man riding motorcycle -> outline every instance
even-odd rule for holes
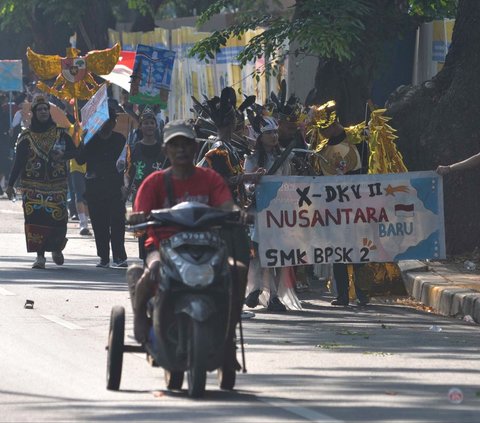
[[[138,190],[134,206],[134,210],[129,219],[130,224],[143,223],[152,210],[172,207],[176,204],[186,201],[195,201],[226,210],[233,210],[234,204],[230,191],[223,178],[213,170],[206,168],[202,168],[194,166],[194,159],[197,149],[195,129],[189,121],[177,120],[168,123],[164,129],[164,144],[165,152],[171,163],[171,167],[165,170],[154,172],[146,178]],[[134,315],[134,334],[137,341],[143,344],[148,340],[149,322],[147,315],[147,303],[155,294],[155,288],[158,284],[160,263],[159,242],[171,236],[176,232],[175,228],[162,227],[158,228],[148,227],[146,236],[145,247],[147,253],[144,270],[138,267],[131,267],[127,273]],[[243,263],[237,262],[238,279],[241,283],[246,284],[247,269]],[[238,306],[238,319],[244,299],[239,295],[235,302]]]

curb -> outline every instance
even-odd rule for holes
[[[470,289],[459,287],[440,275],[430,272],[426,264],[416,260],[410,260],[398,263],[400,268],[405,288],[409,295],[418,301],[431,308],[438,314],[446,316],[454,317],[470,315],[476,323],[480,323],[480,292]]]

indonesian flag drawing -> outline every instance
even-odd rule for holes
[[[396,204],[394,207],[395,211],[395,215],[398,217],[413,217],[414,215],[414,204]]]

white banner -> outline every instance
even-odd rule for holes
[[[84,137],[84,143],[87,144],[90,140],[100,129],[109,118],[107,90],[107,85],[105,82],[86,104],[81,108],[82,129],[87,131]]]
[[[276,267],[308,264],[343,263],[392,262],[409,259],[445,259],[445,246],[442,178],[434,172],[412,172],[395,174],[302,177],[268,176],[263,178],[256,191],[257,219],[259,234],[259,251],[262,267]]]

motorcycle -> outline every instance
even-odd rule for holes
[[[151,322],[149,337],[144,345],[124,345],[125,308],[118,306],[113,307],[111,315],[108,346],[107,373],[107,389],[119,390],[124,352],[145,352],[151,365],[164,368],[166,385],[168,390],[181,390],[185,371],[187,375],[189,396],[196,398],[204,396],[207,372],[217,370],[220,389],[232,390],[235,384],[236,372],[240,367],[236,359],[235,327],[240,313],[239,299],[234,294],[238,275],[235,260],[233,266],[229,265],[226,247],[218,233],[218,229],[227,227],[239,219],[239,212],[228,212],[195,202],[183,202],[170,209],[152,211],[149,221],[133,226],[134,231],[153,226],[179,227],[181,230],[160,244],[160,277],[155,296],[149,301],[147,309]],[[240,332],[243,361],[244,365],[243,336],[240,320]]]

